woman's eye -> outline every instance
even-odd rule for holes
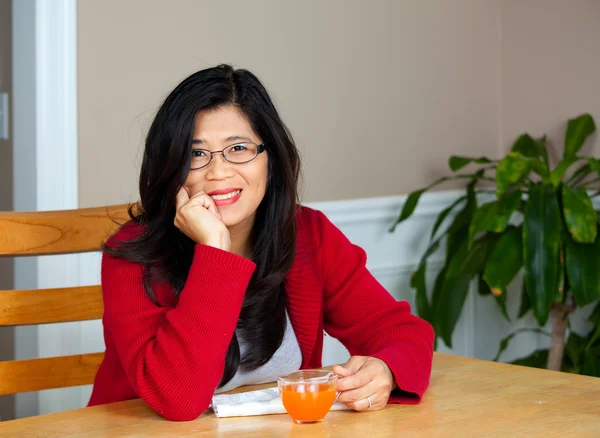
[[[195,157],[202,157],[206,155],[204,151],[196,149],[195,148],[192,152],[192,156]]]
[[[233,152],[237,152],[242,151],[247,149],[247,148],[244,144],[240,144],[232,147],[231,149]]]

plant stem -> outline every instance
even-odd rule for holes
[[[562,303],[558,303],[553,305],[551,312],[552,326],[552,330],[551,343],[548,356],[547,369],[551,370],[560,371],[562,367],[565,340],[569,314],[574,310],[566,304]]]

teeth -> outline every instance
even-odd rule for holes
[[[232,198],[236,196],[241,193],[241,190],[236,190],[238,191],[231,192],[227,194],[212,195],[211,198],[215,200],[224,200]]]

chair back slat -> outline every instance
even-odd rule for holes
[[[0,257],[11,256],[33,256],[98,251],[109,236],[121,225],[129,220],[127,205],[71,210],[38,212],[0,212]],[[103,308],[101,285],[33,290],[0,290],[0,326],[12,326],[92,320],[102,318]],[[104,356],[104,352],[67,356],[24,360],[0,361],[0,396],[10,394],[91,384]]]
[[[128,221],[127,204],[109,207],[101,207],[73,210],[38,212],[0,212],[0,255],[36,255],[73,253],[98,250],[102,242],[122,224]]]
[[[102,318],[103,312],[103,304],[101,286],[92,286],[34,290],[16,290],[0,291],[0,326],[9,326],[92,320]]]
[[[86,354],[48,358],[0,362],[0,396],[18,393],[92,384],[99,366],[103,359],[105,353],[91,353]]]

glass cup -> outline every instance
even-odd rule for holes
[[[337,381],[338,375],[332,372],[324,370],[301,370],[288,375],[277,378],[278,388],[284,407],[296,423],[300,424],[313,423],[322,421],[339,395],[337,388]]]

